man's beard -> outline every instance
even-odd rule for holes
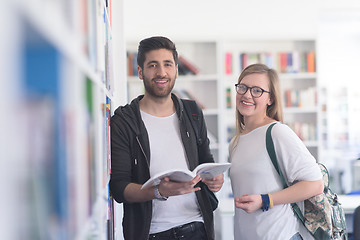
[[[144,86],[146,93],[154,97],[163,98],[169,96],[169,95],[173,89],[175,84],[175,75],[173,80],[168,78],[161,78],[151,79],[151,80],[144,76],[143,78]],[[160,79],[169,80],[166,87],[161,89],[159,88],[153,87],[152,83],[153,85],[154,80],[158,80]]]

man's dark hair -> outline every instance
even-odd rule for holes
[[[178,54],[174,43],[169,39],[165,37],[159,36],[154,36],[156,37],[152,37],[142,40],[139,45],[138,50],[137,60],[137,64],[142,68],[144,67],[145,57],[146,53],[153,50],[164,49],[170,50],[172,52],[175,63],[176,64],[178,64]]]

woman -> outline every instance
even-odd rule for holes
[[[290,204],[294,202],[299,202],[322,193],[323,189],[322,175],[316,161],[299,138],[287,125],[283,124],[281,96],[278,76],[275,71],[262,64],[253,64],[244,69],[240,76],[236,85],[237,132],[230,145],[230,159],[232,163],[230,174],[233,193],[235,197],[235,210],[234,227],[235,239],[244,240],[278,240],[311,239],[305,228],[292,211]],[[280,178],[273,165],[266,149],[265,141],[267,128],[272,122],[277,122],[272,130],[272,136],[281,171],[290,187],[283,189]],[[303,207],[303,201],[299,204]]]

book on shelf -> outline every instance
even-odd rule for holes
[[[248,65],[249,65],[253,64],[258,63],[260,62],[259,55],[258,53],[248,53]]]
[[[288,59],[287,61],[288,56],[286,52],[280,52],[278,55],[278,60],[279,58],[278,62],[279,70],[277,70],[281,73],[286,73],[288,68]]]
[[[292,73],[293,71],[293,54],[289,52],[285,54],[287,54],[287,56],[286,61],[287,59],[286,72],[288,73]]]
[[[242,70],[251,64],[260,63],[267,65],[269,68],[273,68],[274,66],[274,60],[272,54],[267,52],[259,52],[257,53],[241,53],[239,58],[240,62],[240,69]]]
[[[232,107],[232,97],[231,88],[229,87],[230,88],[226,88],[226,108],[231,109]]]
[[[274,56],[272,53],[266,53],[266,60],[265,64],[269,67],[275,69],[277,68],[275,67],[277,67],[275,63]]]
[[[103,145],[103,152],[102,165],[103,163],[102,180],[103,180],[102,187],[105,188],[107,183],[110,176],[111,168],[111,150],[110,141],[111,143],[110,134],[110,128],[111,108],[111,102],[110,98],[106,97],[106,103],[101,104],[102,112],[103,116],[103,130],[102,128],[103,140],[104,144]]]
[[[179,61],[178,64],[178,74],[181,75],[194,75],[183,63]]]
[[[291,56],[292,60],[292,72],[297,73],[299,73],[301,70],[300,62],[300,58],[299,51],[295,51],[297,50],[293,51]]]
[[[231,164],[229,163],[204,163],[199,165],[192,171],[185,169],[172,169],[161,172],[151,177],[148,181],[144,183],[141,189],[143,189],[160,184],[161,180],[167,176],[171,181],[180,182],[187,182],[192,180],[196,175],[200,175],[201,179],[211,179],[223,173],[229,169]]]
[[[299,55],[301,56],[299,56],[300,62],[300,72],[307,72],[308,67],[307,66],[307,57],[305,52],[301,52]]]
[[[309,51],[311,52],[308,52],[306,56],[307,56],[307,72],[311,73],[315,72],[315,55],[314,51]]]
[[[128,52],[127,55],[128,76],[138,76],[137,66],[137,53],[132,52]]]
[[[273,56],[271,53],[267,52],[262,52],[260,53],[259,54],[259,63],[265,64],[266,65],[270,68],[275,68],[275,66]]]
[[[225,55],[225,74],[229,75],[232,74],[232,53],[230,52],[226,52]]]
[[[113,67],[112,60],[111,60],[113,57],[112,53],[113,53],[112,43],[110,40],[105,46],[105,80],[104,82],[106,86],[110,93],[113,93],[114,82],[113,78]]]
[[[199,73],[200,72],[199,68],[192,63],[184,57],[180,55],[179,54],[178,61],[179,68],[181,67],[185,74],[193,74],[195,75]]]
[[[295,122],[286,123],[295,133],[302,141],[315,141],[317,140],[316,133],[317,131],[316,126],[314,123],[310,123],[300,122],[295,121]]]
[[[243,70],[246,65],[247,67],[247,55],[245,53],[241,53],[239,56],[240,71],[241,71]]]
[[[175,89],[174,88],[173,93],[176,95],[180,98],[184,99],[193,100],[198,104],[201,109],[205,109],[206,107],[203,103],[196,98],[189,90],[183,89]]]
[[[248,65],[246,66],[251,65],[256,63],[260,63],[260,58],[258,57],[260,57],[259,53],[249,53],[248,56],[247,63]],[[244,67],[246,67],[245,65]]]
[[[286,89],[284,92],[284,98],[285,106],[288,107],[295,107],[310,108],[317,105],[317,92],[315,87],[310,87],[308,88],[299,90],[297,89]]]

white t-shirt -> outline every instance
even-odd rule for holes
[[[270,124],[260,127],[247,134],[240,136],[238,143],[234,150],[230,154],[230,158],[232,165],[230,171],[231,184],[234,196],[241,196],[245,194],[265,194],[278,191],[283,189],[280,177],[276,171],[266,149],[266,130]],[[234,228],[235,240],[289,240],[296,232],[305,233],[304,228],[301,223],[294,214],[289,203],[284,205],[277,205],[268,211],[264,212],[261,209],[249,214],[242,210],[235,207]],[[322,178],[321,173],[316,161],[299,138],[287,125],[278,123],[272,128],[272,136],[279,165],[282,172],[288,184],[303,180],[308,181],[314,181]]]
[[[188,169],[186,153],[182,143],[179,126],[179,121],[175,113],[168,117],[156,117],[141,111],[141,115],[147,130],[149,136],[150,148],[150,176],[151,176],[169,169]],[[195,221],[199,221],[203,222],[202,216],[194,193],[169,197],[167,201],[153,200],[153,208],[152,219],[150,229],[150,234],[164,231],[180,225]]]

